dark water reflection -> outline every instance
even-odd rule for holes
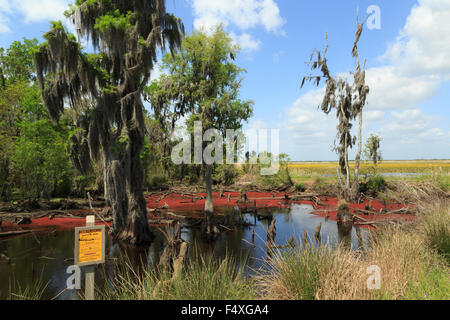
[[[231,254],[239,263],[245,263],[246,274],[251,274],[259,268],[264,267],[267,256],[266,242],[268,227],[276,217],[276,236],[274,241],[275,245],[280,246],[286,245],[292,236],[299,244],[306,230],[311,240],[317,227],[322,222],[321,236],[322,242],[327,242],[331,245],[335,246],[341,243],[354,249],[363,248],[367,245],[367,235],[368,231],[347,223],[339,223],[310,214],[313,209],[308,205],[296,205],[289,209],[276,209],[263,214],[269,214],[269,219],[258,220],[254,215],[243,215],[242,217],[249,225],[245,227],[238,227],[221,235],[213,242],[203,242],[199,228],[182,228],[182,238],[188,242],[191,248],[196,248],[199,252],[212,254],[221,258]],[[35,236],[24,236],[0,242],[0,251],[10,258],[9,262],[4,259],[0,261],[0,299],[7,299],[11,285],[24,287],[31,286],[40,279],[48,285],[43,298],[48,299],[53,298],[59,294],[58,299],[78,299],[77,293],[73,291],[66,291],[60,294],[66,287],[66,282],[69,275],[65,272],[73,263],[73,253],[74,235],[73,231],[50,234],[39,234]],[[131,263],[137,267],[143,264],[149,267],[156,265],[165,246],[164,236],[156,230],[156,238],[150,247],[136,249],[129,247],[122,243],[114,242],[108,237],[106,244],[107,248],[107,263],[103,266],[97,268],[96,277],[96,284],[99,289],[105,285],[104,274],[108,277],[113,277],[114,271],[114,263],[125,255]]]

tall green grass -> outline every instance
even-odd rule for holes
[[[41,300],[44,295],[44,293],[48,286],[48,283],[45,283],[41,275],[36,281],[33,285],[28,286],[24,287],[18,282],[13,282],[13,284],[10,284],[9,300]]]
[[[278,252],[269,262],[270,270],[261,274],[258,278],[258,284],[261,293],[265,299],[288,300],[314,300],[320,285],[323,270],[327,268],[334,256],[333,250],[327,246],[320,246],[313,243],[307,243],[302,246],[293,250]]]
[[[450,267],[450,210],[449,206],[442,205],[441,203],[437,202],[430,211],[429,213],[422,216],[423,235],[429,247],[435,250],[445,259]]]
[[[129,264],[117,271],[111,286],[103,294],[101,298],[111,300],[230,300],[250,300],[255,298],[253,281],[244,276],[243,266],[239,266],[233,258],[229,257],[219,260],[211,256],[197,258],[191,260],[184,268],[180,276],[172,281],[172,271],[166,269],[160,270],[154,269],[146,270],[139,276]]]

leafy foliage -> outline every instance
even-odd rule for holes
[[[157,118],[162,114],[171,114],[173,129],[175,121],[183,117],[187,117],[186,125],[188,134],[193,138],[195,122],[202,122],[202,138],[207,129],[217,129],[225,138],[227,129],[239,130],[242,126],[242,121],[246,121],[252,114],[253,101],[242,101],[239,96],[242,81],[241,76],[245,71],[237,66],[233,61],[239,52],[239,48],[225,32],[221,25],[209,33],[205,30],[196,31],[184,39],[179,53],[175,55],[166,55],[163,60],[162,67],[168,71],[168,75],[163,75],[147,89],[148,94]],[[211,163],[206,163],[203,158],[202,165],[202,170],[206,186],[205,212],[209,222],[213,212],[212,191],[212,179],[213,169]],[[224,174],[219,180],[230,180]],[[222,173],[231,172],[231,167]],[[216,178],[221,173],[217,171]],[[211,225],[207,228],[212,229]]]
[[[381,192],[385,191],[387,187],[387,183],[384,177],[380,175],[370,176],[367,180],[361,182],[360,185],[360,189],[359,191],[367,195],[376,196],[380,192]]]
[[[39,90],[35,82],[33,58],[33,54],[37,46],[37,39],[30,40],[24,39],[23,42],[16,41],[6,50],[0,50],[3,54],[0,63],[4,80],[4,86],[0,88],[0,152],[2,160],[0,164],[0,195],[5,199],[9,198],[16,192],[23,197],[34,198],[67,195],[71,192],[71,181],[74,175],[74,170],[70,163],[68,154],[66,149],[68,138],[72,130],[66,118],[57,124],[51,122],[47,111],[41,101]]]

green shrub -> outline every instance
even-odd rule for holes
[[[375,175],[377,176],[372,176],[367,180],[360,183],[360,192],[365,194],[368,195],[377,196],[379,192],[381,192],[385,191],[387,187],[387,183],[384,177],[379,175]]]
[[[441,215],[436,213],[431,216],[425,217],[425,221],[424,226],[427,243],[432,249],[436,250],[439,254],[443,256],[450,266],[450,218],[447,212]]]
[[[305,185],[302,183],[300,182],[295,185],[295,190],[299,192],[305,192],[306,190]]]
[[[214,168],[213,179],[214,183],[225,185],[230,185],[234,184],[236,179],[239,175],[239,171],[236,167],[235,165],[230,165],[222,164]]]
[[[436,175],[434,178],[435,182],[441,190],[446,191],[446,192],[450,190],[450,174],[444,174],[443,173]]]
[[[149,190],[159,189],[163,188],[163,189],[168,187],[168,185],[169,181],[167,176],[161,175],[157,175],[150,178],[147,186]]]

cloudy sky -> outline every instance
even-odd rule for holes
[[[255,100],[255,114],[246,128],[280,129],[280,151],[288,153],[293,160],[334,160],[337,156],[331,151],[336,131],[336,119],[334,113],[327,116],[317,110],[324,89],[307,86],[300,90],[301,78],[309,72],[306,63],[313,48],[323,49],[326,32],[329,38],[328,60],[331,71],[335,74],[344,74],[353,68],[351,52],[356,24],[356,13],[365,18],[367,8],[376,4],[381,10],[381,29],[365,30],[360,43],[360,57],[367,60],[367,79],[371,92],[364,116],[364,139],[372,132],[383,136],[382,148],[385,159],[421,159],[450,158],[450,31],[450,0],[358,0],[339,1],[329,0],[306,1],[292,0],[168,0],[167,5],[169,11],[182,18],[187,31],[202,27],[209,27],[222,22],[230,34],[243,48],[237,63],[248,71],[243,84],[241,98]],[[70,0],[0,0],[0,47],[8,47],[12,41],[25,37],[41,39],[42,35],[49,27],[49,21],[63,19],[63,13]]]

